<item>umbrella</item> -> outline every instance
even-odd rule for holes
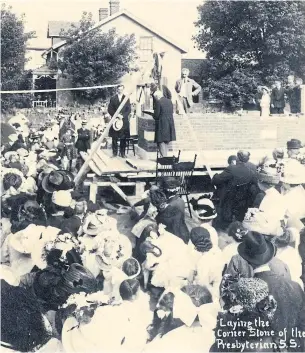
[[[6,144],[10,142],[9,136],[15,134],[16,134],[16,130],[10,125],[6,123],[1,123],[1,142],[2,144]]]
[[[7,122],[11,125],[15,123],[20,123],[18,124],[23,125],[29,122],[29,121],[25,116],[25,115],[20,113],[18,114],[10,119],[10,120]]]

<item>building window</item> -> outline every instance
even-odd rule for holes
[[[140,37],[140,60],[141,62],[145,62],[149,61],[152,57],[153,51],[153,37]]]

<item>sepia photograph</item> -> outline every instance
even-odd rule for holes
[[[305,1],[277,0],[1,0],[1,161],[0,300],[1,306],[0,353],[184,353],[231,352],[305,352]]]

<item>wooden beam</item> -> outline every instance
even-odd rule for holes
[[[111,186],[113,184],[112,182],[94,181],[93,183],[100,187],[104,187]],[[136,186],[136,182],[117,182],[119,183],[114,183],[116,184],[119,186]],[[92,182],[88,181],[85,181],[84,184],[84,186],[91,186]]]
[[[138,74],[134,79],[135,81],[133,85],[130,86],[135,87],[135,89],[130,89],[129,93],[126,93],[126,94],[120,105],[117,110],[112,117],[103,133],[102,134],[97,141],[96,145],[93,148],[75,178],[74,181],[77,186],[79,183],[86,170],[86,169],[95,153],[100,149],[101,145],[106,137],[108,136],[110,128],[126,103],[136,88],[138,83],[139,82],[140,82],[142,76],[141,72],[138,72]],[[146,67],[144,74],[151,68],[151,62],[149,62]]]

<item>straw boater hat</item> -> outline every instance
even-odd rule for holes
[[[113,129],[116,131],[120,131],[123,127],[124,123],[123,124],[123,119],[119,117],[117,117],[114,121],[112,127],[113,125]]]

